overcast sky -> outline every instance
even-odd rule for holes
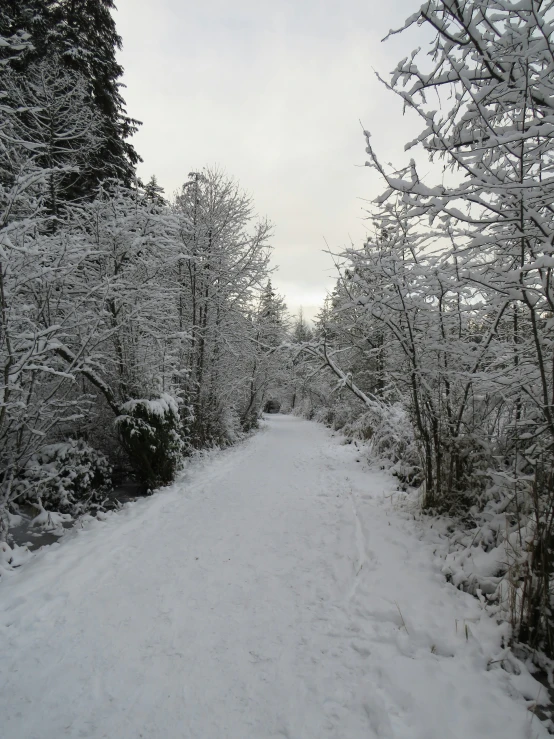
[[[375,79],[374,69],[385,75],[420,42],[412,32],[381,44],[381,38],[416,10],[421,2],[410,0],[212,0],[116,0],[118,8],[115,18],[124,46],[120,58],[124,68],[125,97],[129,114],[144,123],[133,141],[144,160],[138,171],[144,180],[154,173],[169,195],[184,182],[189,172],[207,165],[219,165],[253,197],[257,212],[274,223],[274,264],[279,267],[273,281],[294,313],[302,305],[307,316],[314,316],[334,281],[332,261],[324,249],[338,250],[351,242],[363,241],[365,209],[382,188],[375,173],[363,166],[366,159],[361,124],[372,132],[372,140],[385,161],[404,162],[403,145],[419,127],[412,114],[403,118],[401,102]]]

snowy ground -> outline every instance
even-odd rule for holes
[[[522,739],[549,736],[516,689],[536,700],[540,687],[529,675],[511,676],[499,667],[501,629],[483,614],[477,601],[445,582],[429,544],[419,541],[413,524],[396,512],[389,496],[395,484],[386,474],[365,469],[354,445],[345,445],[321,426],[290,417],[270,417],[262,431],[246,443],[193,466],[179,483],[45,549],[0,583],[0,736],[4,739],[52,739],[86,737],[116,739],[327,739]]]

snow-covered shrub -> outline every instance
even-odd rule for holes
[[[225,403],[220,403],[213,414],[209,428],[210,434],[210,442],[217,446],[224,446],[236,443],[242,436],[242,428],[240,416],[236,408],[232,405]],[[257,413],[253,418],[249,427],[244,428],[245,431],[256,427],[258,420]]]
[[[356,402],[352,403],[348,395],[333,393],[332,390],[326,398],[316,398],[312,397],[304,398],[299,404],[301,411],[301,415],[309,420],[314,420],[327,426],[337,431],[342,430],[356,418],[357,418],[360,412],[360,407]]]
[[[445,519],[446,529],[440,538],[445,562],[442,571],[455,586],[476,596],[489,607],[496,618],[511,623],[513,640],[545,654],[551,659],[554,655],[554,524],[554,475],[549,464],[540,462],[526,480],[504,473],[490,473],[490,484],[486,492],[488,500],[482,506],[482,499],[469,510],[463,520],[458,517]]]
[[[140,479],[150,489],[172,482],[184,451],[184,444],[181,434],[181,424],[178,403],[174,397],[163,392],[158,398],[130,400],[121,407],[122,413],[115,421],[124,447],[129,455],[130,460]]]
[[[390,471],[403,482],[415,487],[422,483],[422,471],[420,454],[416,441],[413,426],[406,410],[399,402],[369,410],[344,426],[343,431],[347,436],[370,441],[371,455],[384,462],[390,467]]]
[[[314,420],[327,426],[332,427],[334,422],[334,409],[327,406],[323,406],[318,408],[314,411],[312,407],[311,412],[306,417],[310,420]]]
[[[85,511],[102,497],[111,485],[111,468],[106,458],[81,439],[71,440],[45,446],[29,460],[15,485],[18,501],[38,504],[40,509],[46,508],[73,514]]]
[[[334,430],[343,430],[352,418],[352,410],[348,404],[339,402],[334,405],[332,409],[332,416],[331,425]]]
[[[242,431],[247,433],[259,427],[259,418],[258,409],[250,409],[240,420],[240,424]]]
[[[306,418],[307,420],[311,420],[314,415],[314,406],[312,401],[310,397],[302,397],[294,406],[291,410],[291,414],[298,417]]]
[[[231,400],[225,400],[214,397],[204,402],[201,410],[195,407],[190,424],[190,440],[191,446],[199,449],[204,448],[224,447],[233,444],[242,437],[242,432],[254,428],[257,422],[257,413],[241,415]]]

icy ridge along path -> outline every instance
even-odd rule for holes
[[[446,584],[428,544],[419,541],[410,523],[397,514],[387,498],[395,483],[386,474],[363,469],[354,445],[347,446],[320,425],[278,415],[267,420],[262,431],[247,442],[195,466],[173,486],[44,551],[0,584],[0,738],[5,739],[53,739],[86,737],[116,739],[377,739],[543,739],[548,733],[515,693],[513,679],[500,669],[486,670],[487,661],[500,651],[498,627],[483,615],[476,600]],[[528,675],[522,689],[533,692],[538,685]]]

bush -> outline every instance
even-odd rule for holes
[[[88,510],[95,501],[97,504],[111,486],[111,468],[106,458],[81,439],[71,440],[45,446],[29,460],[22,474],[15,484],[17,500],[48,507],[58,511],[75,514]]]
[[[402,481],[411,486],[418,487],[423,481],[421,454],[416,441],[413,425],[405,409],[401,404],[396,403],[385,407],[382,413],[376,414],[374,430],[371,442],[372,452],[376,457],[387,460],[391,465],[391,472]]]
[[[419,486],[423,480],[421,460],[412,424],[404,407],[398,403],[383,405],[381,409],[376,408],[362,414],[356,420],[345,425],[343,431],[347,436],[364,440],[370,440],[370,447],[372,456],[386,463],[392,473],[402,482],[415,487]]]
[[[130,458],[131,463],[141,481],[151,490],[158,486],[168,484],[173,481],[184,452],[184,444],[181,434],[181,426],[179,408],[176,399],[168,394],[162,393],[159,398],[130,400],[122,406],[123,414],[116,419],[116,423],[122,443]]]

